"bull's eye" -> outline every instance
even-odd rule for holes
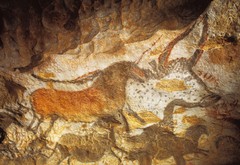
[[[0,145],[2,143],[5,138],[6,134],[4,130],[1,128],[0,129]]]

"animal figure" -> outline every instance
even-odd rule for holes
[[[113,64],[102,71],[92,86],[84,90],[78,91],[61,91],[53,89],[39,89],[35,91],[31,94],[32,104],[35,111],[43,117],[51,117],[56,115],[65,119],[69,121],[80,122],[91,122],[96,121],[100,118],[107,118],[110,116],[112,116],[123,124],[125,125],[126,129],[128,129],[127,123],[125,118],[121,112],[125,103],[125,87],[128,79],[131,78],[139,80],[144,80],[145,78],[144,72],[132,62],[119,62],[114,64]]]
[[[176,105],[187,106],[189,107],[200,106],[204,107],[216,102],[221,98],[211,92],[210,92],[202,81],[192,70],[192,68],[202,54],[202,50],[196,50],[193,56],[189,59],[182,58],[174,60],[168,63],[167,60],[173,46],[180,40],[190,33],[193,26],[185,31],[176,38],[171,42],[169,44],[164,51],[164,52],[159,58],[159,65],[157,66],[156,62],[151,63],[155,72],[154,76],[146,81],[142,82],[138,82],[132,79],[127,82],[126,90],[127,94],[127,99],[126,101],[128,106],[126,109],[129,111],[133,111],[138,113],[144,111],[150,111],[161,119],[168,120],[172,120],[173,108]],[[199,43],[199,47],[202,47],[206,39],[207,25],[206,21],[204,21],[204,27],[202,37]]]
[[[102,123],[106,129],[105,128],[106,132],[102,131],[99,135],[99,131],[94,128],[98,127],[102,128],[102,125],[95,125],[91,133],[84,136],[80,136],[72,134],[65,134],[60,138],[58,142],[57,147],[60,151],[64,157],[61,159],[63,160],[67,157],[76,159],[81,162],[84,163],[90,162],[94,162],[98,161],[107,153],[117,158],[120,163],[121,159],[113,152],[116,151],[125,153],[126,152],[122,150],[116,146],[115,132],[114,130],[115,126],[111,124],[107,123]]]
[[[125,145],[128,149],[128,159],[133,160],[138,160],[140,165],[151,165],[152,159],[156,159],[160,160],[168,158],[173,156],[175,161],[177,165],[185,165],[186,163],[183,157],[184,155],[192,153],[201,153],[206,155],[207,151],[198,148],[198,140],[202,134],[208,134],[206,126],[202,125],[198,125],[189,127],[186,131],[185,137],[178,137],[171,132],[165,130],[159,125],[155,125],[145,128],[142,134],[124,139]],[[142,144],[139,148],[135,145],[133,145],[137,143]]]

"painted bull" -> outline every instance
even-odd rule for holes
[[[173,47],[176,43],[190,33],[193,28],[195,24],[194,24],[176,38],[165,48],[164,53],[159,56],[158,67],[155,61],[151,63],[155,72],[151,78],[144,82],[138,82],[132,79],[127,82],[126,89],[126,93],[127,95],[126,100],[127,110],[138,113],[144,111],[150,111],[161,119],[168,120],[168,121],[172,119],[173,110],[175,105],[191,107],[199,106],[204,107],[216,102],[220,99],[220,96],[216,95],[207,89],[207,88],[203,82],[192,70],[192,68],[199,58],[203,52],[203,51],[199,49],[195,51],[192,57],[188,59],[184,58],[178,59],[168,62],[168,58]],[[204,19],[204,24],[203,33],[201,39],[198,44],[200,48],[204,46],[204,42],[207,38],[207,28],[208,30],[206,19]]]

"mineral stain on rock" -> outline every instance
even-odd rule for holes
[[[185,85],[183,80],[173,79],[167,79],[163,80],[165,79],[161,80],[156,84],[156,88],[157,90],[161,90],[169,92],[178,91],[183,91],[187,89],[189,87]]]

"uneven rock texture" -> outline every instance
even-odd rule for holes
[[[0,164],[29,164],[46,165],[119,164],[130,165],[134,164],[147,165],[155,164],[168,165],[172,164],[183,165],[219,165],[240,164],[240,104],[240,67],[239,43],[240,33],[240,0],[85,0],[1,0],[0,5],[0,159]]]

